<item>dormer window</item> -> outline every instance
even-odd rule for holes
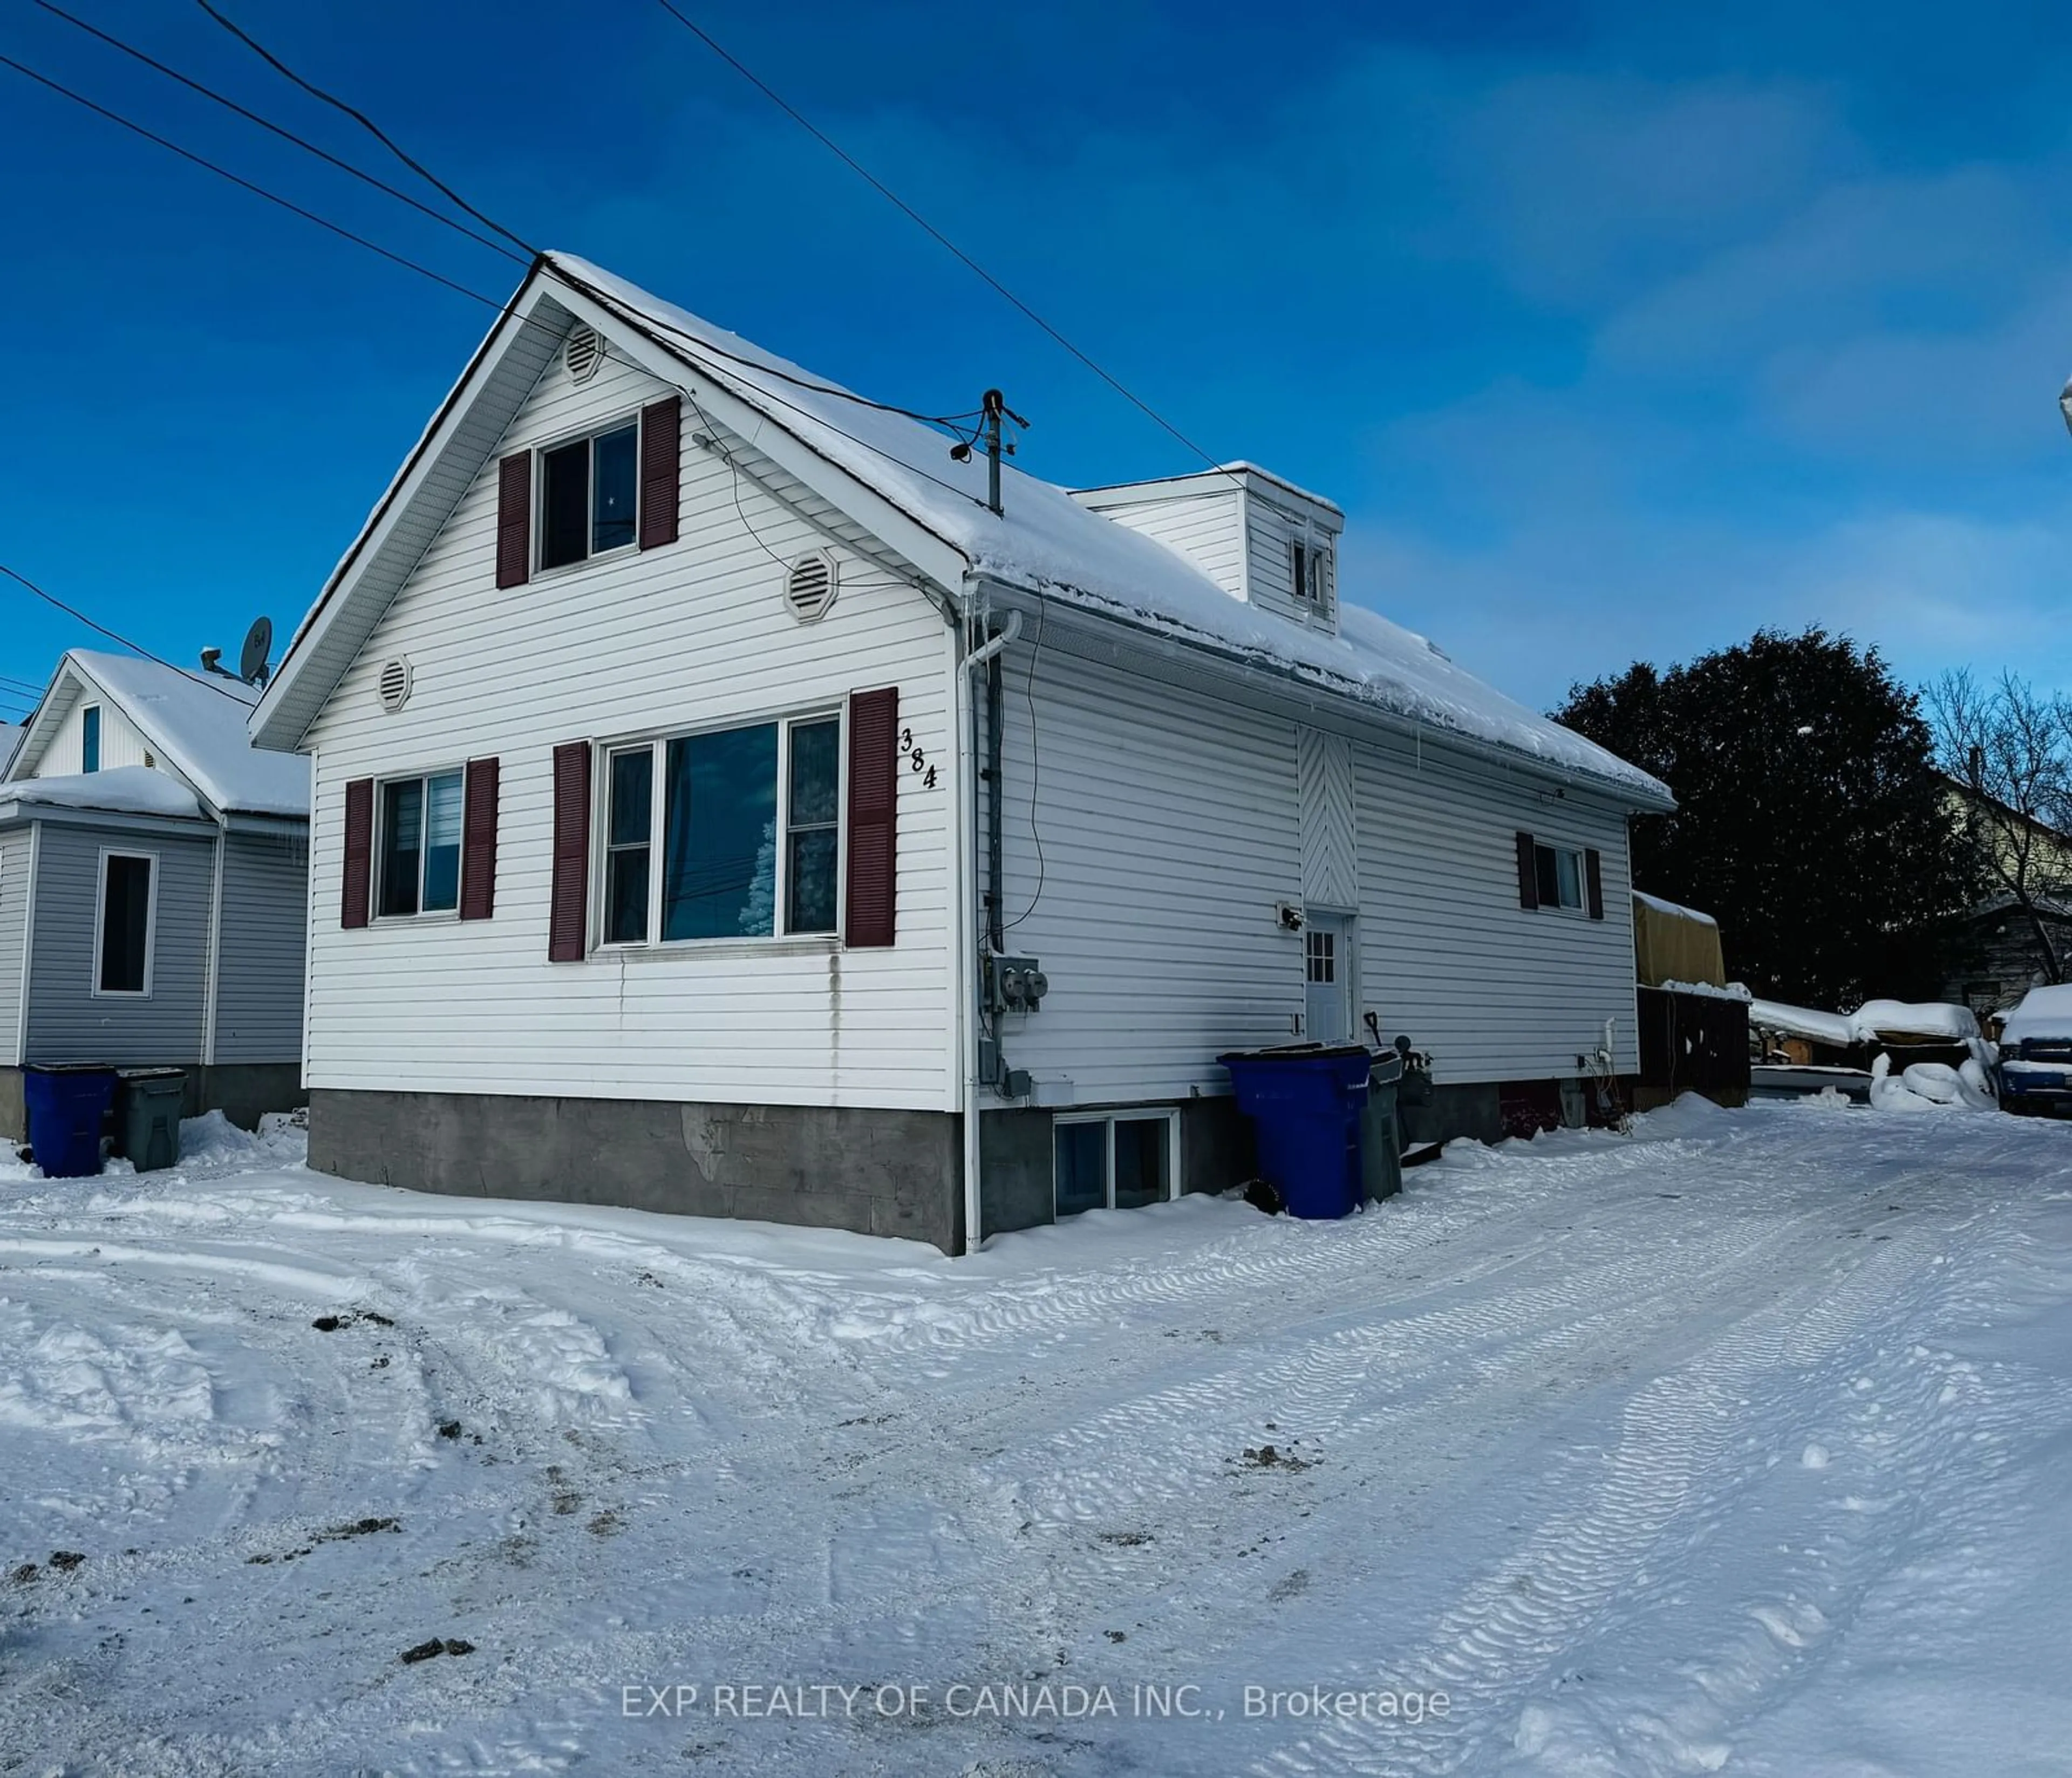
[[[1299,534],[1291,543],[1291,587],[1296,602],[1315,615],[1328,615],[1330,606],[1330,554],[1326,548]]]
[[[612,429],[541,451],[541,569],[547,570],[581,563],[594,556],[632,546],[636,540],[639,428],[631,420]]]

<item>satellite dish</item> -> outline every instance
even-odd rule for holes
[[[262,615],[251,625],[240,649],[240,677],[248,683],[264,687],[269,677],[269,660],[273,637],[270,619]]]

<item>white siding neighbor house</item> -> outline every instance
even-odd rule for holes
[[[1578,1082],[1635,1064],[1626,818],[1671,805],[1655,780],[1475,681],[1422,639],[1340,598],[1338,508],[1252,465],[1074,495],[1005,467],[993,508],[986,455],[846,393],[580,260],[549,254],[532,269],[305,618],[251,723],[255,741],[314,761],[309,994],[303,1043],[314,1166],[440,1192],[520,1193],[835,1225],[962,1246],[993,1231],[1235,1182],[1250,1163],[1219,1054],[1247,1045],[1407,1036],[1430,1063],[1414,1134],[1498,1133],[1506,1116],[1580,1114]]]
[[[0,1135],[22,1136],[23,1065],[179,1066],[187,1072],[187,1110],[220,1108],[240,1123],[298,1103],[307,893],[307,766],[303,761],[253,749],[246,728],[257,689],[225,675],[186,673],[148,661],[84,650],[66,654],[0,774]]]

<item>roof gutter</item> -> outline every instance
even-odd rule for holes
[[[1345,681],[1313,668],[1176,633],[1084,593],[1046,593],[989,575],[972,578],[1012,608],[1047,603],[1051,612],[1086,617],[1096,626],[1122,629],[1148,652],[1208,669],[1240,683],[1267,678],[1302,694],[1314,708],[1322,700],[1335,711],[1419,743],[1433,741],[1488,763],[1565,787],[1581,788],[1639,813],[1671,813],[1677,805],[1665,787],[1658,795],[1635,784],[1554,762],[1377,704]]]

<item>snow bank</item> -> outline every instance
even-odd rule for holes
[[[1909,1065],[1896,1077],[1893,1076],[1891,1056],[1882,1052],[1873,1060],[1868,1101],[1873,1110],[1906,1113],[1939,1109],[1996,1111],[1999,1105],[1984,1070],[1976,1059],[1968,1059],[1959,1069],[1939,1063],[1918,1063]]]
[[[191,791],[167,774],[144,766],[129,766],[95,772],[31,779],[0,786],[0,804],[95,810],[192,819],[203,816],[200,804]]]
[[[1189,559],[1166,545],[1079,505],[1066,490],[1009,465],[1002,469],[1004,517],[986,506],[987,467],[981,455],[956,463],[943,435],[901,415],[875,410],[796,383],[824,381],[577,256],[549,253],[547,264],[572,284],[635,315],[702,374],[714,377],[957,549],[976,575],[1128,618],[1163,633],[1283,668],[1413,722],[1508,750],[1664,806],[1670,792],[1653,776],[1473,677],[1422,637],[1367,609],[1342,600],[1338,636],[1314,631],[1231,598]]]

